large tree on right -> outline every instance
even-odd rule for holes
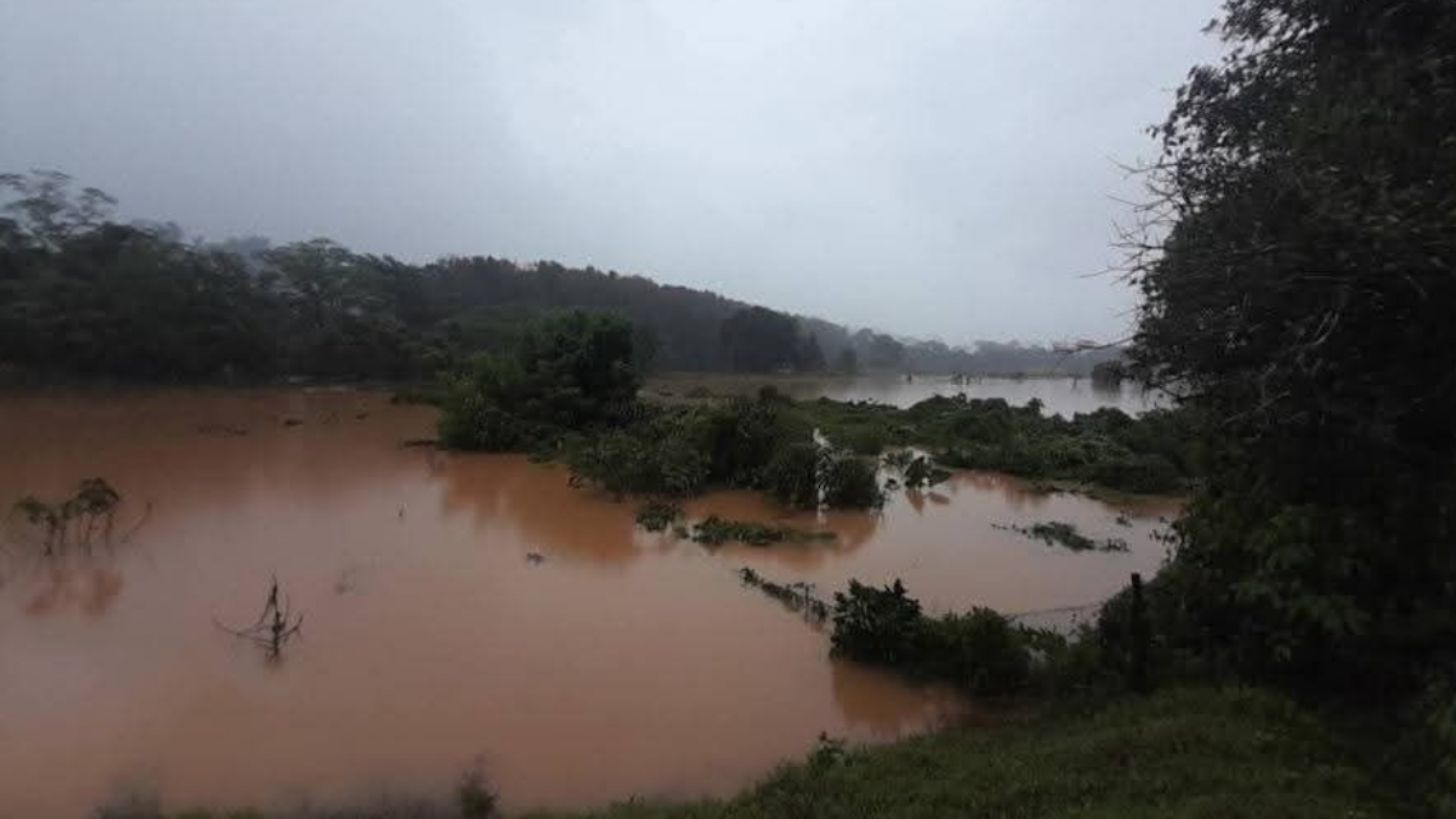
[[[1132,276],[1144,296],[1133,358],[1142,376],[1181,395],[1207,417],[1207,482],[1180,524],[1181,543],[1164,585],[1170,646],[1245,674],[1367,690],[1415,682],[1456,646],[1456,3],[1451,0],[1229,0],[1212,27],[1229,46],[1223,61],[1191,71],[1166,122],[1155,130],[1164,150],[1149,174],[1153,198],[1145,212],[1150,238],[1134,245]]]

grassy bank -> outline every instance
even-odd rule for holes
[[[1378,817],[1406,815],[1345,757],[1317,721],[1277,695],[1251,690],[1183,689],[1078,712],[1068,706],[994,725],[955,729],[884,747],[842,751],[828,745],[804,763],[786,767],[758,786],[734,798],[675,805],[635,802],[584,813],[538,813],[535,819],[681,819],[835,817],[1124,817]]]

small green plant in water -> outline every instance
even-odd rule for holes
[[[833,540],[836,536],[833,532],[821,531],[805,531],[783,526],[777,526],[751,522],[727,520],[714,515],[693,526],[691,536],[692,540],[701,544],[714,546],[729,542],[739,542],[755,546],[766,546],[774,543],[822,541]]]
[[[918,601],[909,596],[899,579],[881,589],[851,580],[847,592],[835,593],[831,642],[833,656],[894,668],[914,677],[945,680],[979,695],[1000,695],[1021,691],[1032,681],[1034,639],[1043,636],[1013,624],[1010,619],[990,609],[978,607],[966,613],[926,618]]]
[[[765,579],[749,567],[739,569],[739,576],[744,585],[757,589],[781,603],[792,611],[799,613],[812,624],[817,625],[824,623],[828,619],[830,612],[829,604],[815,596],[813,584],[797,582],[784,585]]]
[[[669,501],[653,500],[639,509],[636,515],[636,523],[651,532],[663,532],[673,525],[682,515],[682,508],[677,504]]]
[[[1095,540],[1083,534],[1072,524],[1054,521],[1035,523],[1029,527],[996,525],[996,528],[1015,532],[1053,546],[1061,546],[1073,552],[1127,552],[1129,548],[1125,540],[1118,538],[1110,538],[1103,540]]]
[[[44,528],[44,553],[51,555],[73,544],[90,550],[99,534],[103,543],[109,545],[114,524],[115,512],[121,501],[121,495],[101,477],[82,480],[73,496],[58,504],[47,504],[33,495],[27,495],[14,504],[14,509],[30,524]]]

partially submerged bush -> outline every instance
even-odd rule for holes
[[[989,608],[977,607],[968,612],[928,618],[898,580],[880,589],[851,580],[847,592],[834,594],[832,655],[889,667],[916,677],[943,680],[975,694],[989,696],[1012,694],[1034,686],[1047,690],[1074,690],[1097,684],[1108,676],[1096,636],[1087,630],[1074,639],[1046,630],[1028,628]]]
[[[820,478],[823,505],[833,508],[866,508],[877,507],[883,504],[884,496],[878,482],[876,471],[873,464],[851,455],[830,454],[823,465]]]
[[[921,626],[919,663],[924,673],[939,679],[944,679],[977,694],[992,695],[1012,693],[1024,687],[1030,678],[1031,661],[1025,636],[1010,620],[989,608],[977,607],[964,614],[951,613],[938,618],[925,618]]]
[[[659,500],[649,502],[638,510],[635,521],[646,530],[652,532],[660,532],[665,531],[682,516],[681,507],[676,503]]]
[[[892,585],[880,589],[851,580],[847,592],[834,594],[834,629],[831,639],[832,654],[865,662],[895,667],[913,667],[919,659],[920,633],[923,626],[919,602],[909,596],[901,581],[896,579]]]
[[[451,448],[496,451],[527,449],[567,431],[620,424],[631,412],[640,383],[633,365],[632,326],[625,319],[577,311],[535,323],[526,329],[516,347],[506,354],[485,354],[476,358],[465,371],[448,378],[443,398],[439,437]]]
[[[121,495],[103,478],[90,478],[81,482],[72,496],[58,503],[49,504],[32,495],[27,495],[16,502],[13,508],[30,524],[44,529],[43,547],[45,554],[51,555],[72,545],[90,550],[99,534],[102,543],[109,544],[114,524],[116,510],[121,502]]]
[[[724,405],[713,408],[701,415],[701,436],[710,464],[710,473],[714,483],[729,486],[758,488],[764,484],[765,472],[781,450],[812,439],[812,429],[782,410],[783,400],[776,393],[754,400],[736,398]]]
[[[1196,417],[1186,410],[1155,410],[1135,419],[1116,409],[1104,409],[1067,419],[1043,415],[1037,401],[1015,408],[1002,399],[970,399],[958,397],[933,397],[904,410],[881,405],[822,401],[796,405],[832,441],[864,454],[894,445],[914,445],[931,450],[937,463],[948,467],[1000,471],[1032,478],[1072,480],[1135,492],[1175,492],[1183,489],[1200,464],[1193,445]]]
[[[692,415],[664,410],[648,421],[580,439],[568,446],[566,457],[575,481],[590,483],[615,494],[658,494],[673,497],[682,497],[700,493],[708,484],[712,472],[707,454],[698,444],[698,433]]]
[[[811,441],[789,443],[776,452],[764,471],[761,487],[785,505],[796,508],[817,508],[820,500],[819,473],[821,457],[819,447]]]
[[[1050,546],[1060,546],[1074,552],[1096,551],[1101,552],[1125,552],[1129,550],[1126,541],[1118,538],[1095,540],[1081,533],[1073,524],[1056,521],[1035,523],[1028,527],[1013,525],[1000,527],[1040,541]]]
[[[742,521],[725,520],[713,515],[692,527],[691,539],[699,544],[718,545],[729,542],[739,542],[756,546],[763,546],[783,542],[799,542],[833,540],[836,536],[832,531],[805,531],[789,527]]]
[[[798,582],[787,584],[779,584],[764,578],[749,568],[745,567],[739,570],[739,576],[744,585],[758,589],[768,596],[777,600],[787,608],[804,616],[806,620],[816,625],[821,624],[829,617],[830,609],[828,604],[815,596],[813,584]]]

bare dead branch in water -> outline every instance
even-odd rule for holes
[[[301,614],[294,617],[288,596],[281,591],[275,574],[272,579],[265,605],[258,618],[251,626],[241,629],[234,629],[213,618],[213,625],[237,638],[248,640],[264,650],[269,662],[279,662],[284,647],[292,638],[300,633],[303,618]]]

